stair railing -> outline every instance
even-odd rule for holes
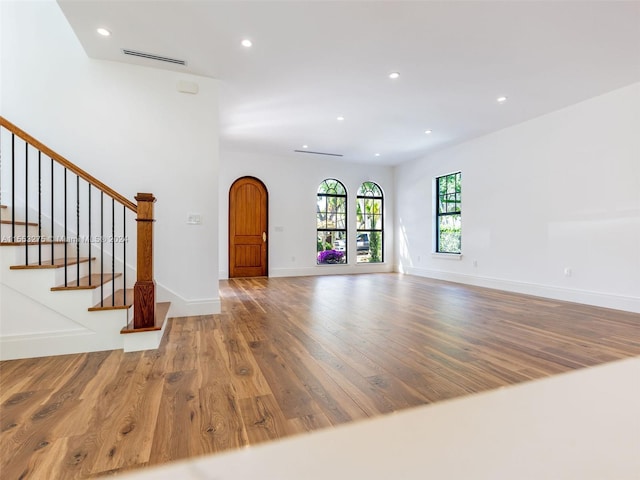
[[[101,307],[125,305],[134,302],[133,330],[153,328],[155,324],[155,285],[153,273],[153,205],[156,199],[149,193],[138,193],[135,203],[108,186],[51,149],[0,115],[0,205],[8,195],[11,209],[10,234],[1,241],[24,246],[24,267],[61,266],[64,270],[64,286],[92,286],[99,283]],[[137,221],[137,248],[135,252],[137,264],[133,298],[128,298],[127,285],[127,222]],[[123,286],[123,298],[116,299],[116,263],[122,266]],[[105,299],[104,284],[111,280],[111,306]],[[55,259],[56,244],[64,244],[64,258]],[[81,280],[81,263],[88,262],[88,276]],[[43,260],[44,248],[50,249],[51,260]],[[30,247],[38,245],[36,258],[30,257]],[[99,260],[98,273],[94,271],[92,259]],[[75,268],[75,280],[70,278],[71,268]],[[16,221],[18,213],[24,216],[24,221]],[[37,226],[37,234],[31,233]],[[93,256],[97,250],[99,259]]]

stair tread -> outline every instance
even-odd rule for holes
[[[124,301],[124,289],[120,289],[115,292],[115,299],[113,294],[103,300],[102,307],[100,302],[87,310],[92,311],[109,310],[118,309],[123,309],[130,308],[133,304],[134,293],[134,289],[126,289],[126,304]]]
[[[50,260],[43,261],[42,264],[35,263],[31,263],[26,265],[16,265],[10,266],[10,269],[42,269],[57,268],[61,268],[65,266],[65,258],[57,258],[52,261]],[[73,257],[67,259],[66,265],[69,266],[87,262],[91,260],[95,260],[95,257],[81,257],[77,259]]]
[[[116,273],[115,275],[107,274],[102,275],[98,273],[99,274],[92,274],[90,277],[88,276],[81,277],[79,283],[75,280],[69,281],[66,287],[62,284],[51,288],[51,291],[78,290],[89,289],[98,289],[102,283],[107,283],[113,279],[121,276],[121,273]]]
[[[25,246],[25,244],[38,246],[37,245],[65,244],[65,242],[63,241],[41,241],[43,242],[33,241],[26,242],[22,241],[20,242],[16,241],[12,241],[10,242],[0,242],[0,246]]]
[[[133,318],[128,325],[121,330],[122,334],[136,333],[148,331],[156,331],[161,330],[166,319],[171,303],[169,302],[157,302],[155,309],[155,323],[154,327],[151,327],[139,329],[133,329]]]
[[[30,226],[38,226],[38,223],[36,222],[30,222],[26,223],[22,221],[17,221],[13,222],[10,220],[1,220],[0,223],[3,224],[12,224],[12,223],[16,225],[23,226],[27,225]]]

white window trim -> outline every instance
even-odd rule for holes
[[[432,252],[432,257],[435,258],[451,260],[461,260],[464,254],[460,253],[454,253],[434,252],[436,251]]]

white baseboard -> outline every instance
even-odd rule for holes
[[[217,314],[221,312],[221,305],[220,298],[216,297],[200,299],[187,299],[168,288],[160,284],[156,284],[156,302],[171,302],[171,306],[167,317],[178,317]]]
[[[317,265],[309,267],[291,268],[270,268],[267,276],[276,278],[281,277],[314,276],[348,274],[375,273],[387,273],[395,271],[393,265],[384,263],[380,264],[363,264],[353,265]],[[226,271],[219,271],[219,280],[228,280],[229,278]]]
[[[191,300],[186,302],[185,307],[185,315],[180,316],[206,315],[217,314],[221,313],[221,302],[219,297],[216,298],[206,299]],[[176,313],[171,316],[178,316]]]
[[[519,293],[577,303],[632,312],[640,314],[640,298],[636,297],[626,296],[566,288],[487,277],[477,276],[412,267],[403,268],[397,265],[395,270],[403,273],[471,285]]]
[[[274,268],[269,270],[269,277],[285,277],[308,276],[319,276],[328,275],[351,274],[374,273],[388,273],[393,271],[393,265],[386,263],[379,263],[373,264],[364,263],[353,265],[317,265],[309,267],[295,268]]]

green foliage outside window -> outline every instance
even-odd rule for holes
[[[378,262],[382,262],[382,251],[381,232],[372,232],[370,236],[370,263]]]

